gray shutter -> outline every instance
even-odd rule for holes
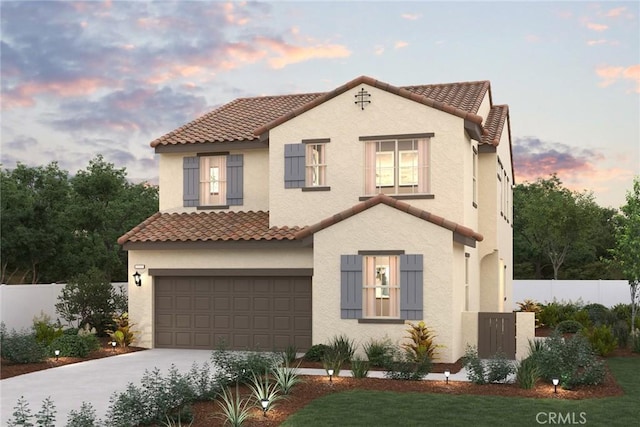
[[[300,188],[305,186],[305,150],[306,148],[304,144],[285,144],[284,149],[284,176],[285,188]]]
[[[243,154],[237,154],[235,155],[228,155],[226,159],[227,185],[227,199],[226,204],[230,206],[233,205],[243,205]]]
[[[401,297],[400,306],[400,314],[402,319],[407,320],[423,320],[423,255],[419,254],[417,255],[400,255],[400,293]]]
[[[341,255],[341,318],[346,319],[356,319],[362,317],[363,272],[363,257],[360,255]]]
[[[194,207],[199,205],[199,157],[185,157],[183,160],[183,206],[188,207]]]

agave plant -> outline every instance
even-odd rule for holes
[[[236,390],[235,397],[228,387],[223,388],[222,392],[220,395],[221,399],[218,403],[223,412],[221,416],[225,421],[229,423],[234,427],[239,427],[252,416],[251,411],[251,406],[249,406],[252,401],[248,398],[241,398],[238,384],[236,381]]]
[[[274,407],[276,402],[284,397],[280,395],[277,383],[270,383],[268,374],[266,371],[264,376],[260,376],[253,373],[252,376],[252,380],[249,386],[252,392],[256,405],[266,413],[270,409]],[[262,406],[262,402],[265,402],[266,406]]]
[[[299,383],[303,381],[299,376],[299,363],[296,367],[290,368],[287,361],[284,366],[280,366],[273,368],[272,373],[276,382],[278,388],[280,392],[284,395],[288,395],[293,387]]]

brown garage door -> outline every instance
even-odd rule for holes
[[[290,345],[294,345],[300,350],[307,350],[311,345],[311,277],[155,277],[155,348],[178,348],[211,349],[218,348],[220,342],[224,342],[228,348],[238,350],[283,350]]]

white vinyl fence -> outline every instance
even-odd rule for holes
[[[0,321],[4,322],[9,332],[12,328],[18,330],[31,328],[34,316],[40,316],[41,312],[45,313],[51,317],[52,321],[56,321],[58,317],[55,309],[55,305],[58,301],[58,296],[66,285],[64,284],[41,284],[19,285],[6,285],[2,284],[0,287]],[[116,289],[122,286],[126,295],[127,289],[127,283],[111,283]],[[64,320],[60,319],[61,323],[65,324]]]
[[[518,309],[517,302],[521,302],[526,299],[531,299],[541,303],[547,303],[555,301],[574,302],[581,301],[585,304],[592,303],[599,303],[610,308],[618,303],[631,304],[629,282],[625,280],[513,280],[513,292],[514,310]]]

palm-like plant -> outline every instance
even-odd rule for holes
[[[296,367],[290,368],[287,361],[284,366],[280,366],[273,368],[272,373],[276,382],[278,388],[283,395],[288,395],[293,387],[299,383],[303,381],[299,376],[299,363]]]
[[[241,398],[238,384],[236,381],[236,390],[235,397],[228,387],[223,388],[221,395],[220,393],[221,399],[218,403],[223,412],[222,417],[225,421],[230,423],[234,427],[242,426],[242,424],[252,416],[251,414],[250,399]]]

